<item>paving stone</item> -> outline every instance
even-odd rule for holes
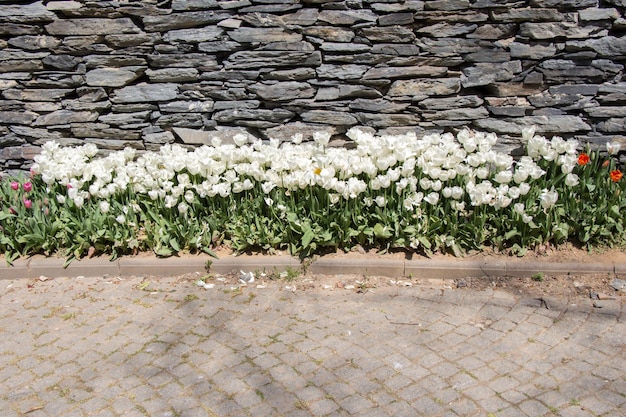
[[[354,415],[355,414],[366,414],[366,411],[375,406],[371,401],[364,397],[360,395],[353,395],[337,402],[349,413]]]
[[[530,399],[519,404],[518,408],[529,416],[534,416],[543,415],[550,411],[547,407],[546,407],[540,402],[534,399]]]
[[[568,310],[557,323],[540,309],[518,303],[512,306],[490,304],[494,293],[473,292],[471,297],[461,296],[435,302],[426,291],[412,289],[419,297],[385,297],[383,305],[376,299],[353,298],[353,294],[335,293],[321,297],[304,293],[283,297],[282,292],[257,292],[258,305],[243,303],[221,292],[209,293],[210,305],[195,303],[182,314],[160,295],[147,297],[133,289],[134,281],[128,280],[81,307],[81,315],[98,324],[98,331],[53,317],[40,321],[52,308],[40,299],[72,301],[72,296],[55,297],[70,286],[51,286],[44,292],[27,296],[31,309],[15,309],[20,313],[0,325],[0,333],[17,337],[0,337],[0,351],[21,352],[1,357],[0,382],[19,388],[10,395],[0,395],[0,401],[8,410],[33,398],[28,385],[54,398],[54,412],[48,404],[47,415],[141,415],[141,409],[152,415],[211,415],[199,405],[211,403],[211,412],[218,415],[406,415],[472,415],[483,411],[506,415],[543,415],[555,406],[562,415],[576,415],[569,403],[574,398],[598,414],[617,415],[626,402],[622,395],[626,384],[621,377],[624,363],[618,318]],[[422,322],[424,326],[392,325],[386,317],[404,317],[408,308],[414,312],[410,319]],[[196,290],[171,280],[181,299]],[[59,390],[70,389],[68,399],[58,396]],[[153,304],[149,309],[136,305],[135,300]],[[159,305],[172,311],[164,320]],[[261,314],[270,322],[248,320]],[[50,324],[69,331],[51,331]],[[68,403],[69,398],[79,401],[80,405]],[[285,332],[298,326],[299,333]],[[39,337],[24,334],[26,328]],[[126,317],[131,310],[137,319]]]
[[[424,388],[418,384],[413,384],[397,391],[396,394],[401,398],[410,403],[412,403],[416,400],[425,396],[429,395],[429,391]]]

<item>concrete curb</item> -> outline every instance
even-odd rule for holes
[[[0,280],[45,277],[111,276],[138,276],[143,275],[168,276],[199,272],[206,273],[208,264],[210,272],[224,274],[241,270],[248,271],[278,272],[303,269],[305,265],[296,258],[284,255],[278,256],[255,256],[251,257],[243,256],[228,256],[217,259],[206,256],[161,258],[151,257],[125,257],[112,261],[106,258],[84,259],[72,262],[67,268],[63,267],[64,259],[37,256],[30,258],[16,260],[11,267],[3,263],[0,267]],[[504,261],[442,260],[414,260],[367,258],[327,258],[321,257],[306,264],[306,271],[314,274],[343,275],[351,274],[377,276],[450,279],[470,277],[518,277],[531,276],[536,273],[553,274],[595,274],[599,273],[626,275],[626,264],[598,263],[560,263]]]

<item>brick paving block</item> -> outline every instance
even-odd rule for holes
[[[438,403],[443,405],[447,407],[447,406],[455,401],[458,401],[461,397],[460,389],[455,388],[457,387],[452,386],[452,387],[442,390],[434,394],[433,399]]]
[[[98,417],[117,417],[111,410],[107,409],[101,409],[103,410],[98,410]],[[142,416],[142,412],[136,409],[127,414],[128,416],[133,417],[140,417]],[[93,415],[93,412],[91,412],[87,410],[84,411],[89,415]]]
[[[234,400],[226,399],[216,403],[210,403],[210,407],[215,414],[221,416],[227,416],[231,415],[235,416],[244,414],[243,413],[241,408]]]
[[[410,403],[412,403],[416,400],[425,396],[430,395],[429,391],[420,384],[411,384],[411,385],[395,391],[395,394],[402,399]]]
[[[603,399],[601,400],[605,402],[612,405],[616,408],[621,408],[626,407],[626,397],[623,392],[620,388],[617,383],[611,383],[610,386],[596,393],[597,397]],[[626,384],[626,380],[622,380],[621,383]]]
[[[496,392],[501,393],[515,388],[520,385],[519,381],[511,376],[507,375],[504,375],[492,380],[487,384],[490,388]],[[515,375],[515,373],[512,374]]]
[[[499,396],[495,396],[479,400],[476,400],[477,405],[484,410],[489,411],[494,411],[501,410],[510,406],[511,404]]]
[[[337,380],[333,373],[329,371],[324,368],[321,368],[310,377],[309,380],[314,386],[318,387],[322,387]]]
[[[427,397],[422,397],[416,401],[412,402],[412,405],[418,415],[427,416],[432,416],[439,415],[443,412],[443,408],[441,404],[437,403],[433,398]]]
[[[552,409],[553,408],[560,409],[568,405],[571,399],[566,397],[560,390],[547,390],[534,398],[547,406]]]
[[[617,319],[621,316],[622,308],[622,300],[602,300],[594,303],[594,306],[599,307],[595,309],[596,314]]]
[[[91,393],[86,391],[83,389],[77,387],[76,384],[72,384],[73,386],[68,390],[70,391],[68,397],[71,401],[79,403],[88,402],[92,402],[95,408],[98,409],[105,407],[106,403],[102,399],[92,398]]]
[[[374,404],[368,399],[360,395],[353,395],[343,399],[338,402],[340,406],[351,414],[359,414],[364,415],[366,412],[374,407]]]
[[[424,378],[431,374],[431,371],[415,363],[415,362],[406,367],[404,367],[398,370],[399,373],[409,378],[414,381],[420,381]]]
[[[275,415],[276,411],[269,405],[265,403],[261,403],[251,407],[246,411],[253,417],[264,417],[268,416]],[[202,410],[203,414],[197,414],[198,417],[202,416],[205,417],[211,416],[211,414],[207,414],[206,411]],[[193,417],[193,413],[191,416]]]
[[[360,391],[358,391],[348,383],[341,381],[336,381],[331,383],[324,386],[323,388],[327,395],[327,396],[332,398],[336,401],[347,397],[353,395],[357,392],[363,393]]]
[[[317,361],[325,361],[325,360],[334,356],[334,352],[329,348],[325,346],[321,346],[308,352],[307,353],[308,356]]]
[[[571,406],[558,411],[559,412],[559,416],[562,417],[589,417],[590,414],[585,409],[580,407]],[[615,417],[622,417],[622,415],[620,414],[616,414]],[[614,417],[610,415],[608,416],[602,416],[605,417]]]
[[[525,400],[529,397],[523,392],[524,390],[519,391],[521,390],[518,388],[510,390],[509,390],[498,394],[502,398],[512,404],[516,404],[520,403]]]
[[[374,370],[368,373],[366,376],[369,380],[376,381],[381,383],[397,373],[393,368],[386,365],[378,367]]]
[[[111,405],[110,405],[117,415],[124,415],[132,410],[135,406],[134,402],[127,398],[123,397],[119,397],[114,399]]]
[[[372,409],[367,412],[367,417],[388,417],[389,415],[385,410],[377,408]]]
[[[183,415],[186,417],[206,417],[207,415],[207,411],[202,407],[195,407],[197,408],[189,409],[185,410],[184,414],[180,414],[181,416]]]
[[[410,404],[403,402],[395,402],[385,406],[383,409],[386,413],[387,416],[408,417],[414,417],[416,414],[414,409]]]
[[[338,354],[329,357],[327,357],[322,361],[322,365],[327,369],[331,370],[335,372],[340,369],[344,367],[348,360]]]
[[[445,379],[450,377],[456,374],[462,370],[456,365],[452,363],[446,362],[447,363],[442,363],[435,366],[429,370],[434,373],[438,376]]]
[[[539,401],[532,399],[524,401],[518,405],[518,408],[528,416],[540,416],[545,414],[551,411],[544,405]]]
[[[455,309],[458,305],[459,307],[463,306],[466,293],[462,291],[458,291],[445,287],[450,287],[454,286],[454,280],[450,279],[449,280],[445,280],[443,285],[445,289],[441,291],[440,299],[441,305],[445,304],[449,304],[455,306]]]
[[[499,375],[503,375],[513,373],[519,369],[518,365],[506,359],[497,360],[490,363],[489,366],[492,369]]]
[[[303,376],[303,378],[307,379],[316,372],[320,369],[320,365],[309,359],[304,358],[301,362],[295,365],[294,368],[299,374]]]
[[[464,342],[468,337],[459,334],[455,331],[442,336],[439,340],[444,343],[447,348],[449,349],[448,352],[454,352],[454,347]]]
[[[277,382],[281,382],[288,387],[288,389],[296,391],[303,388],[307,385],[308,381],[304,377],[300,375],[292,368],[290,368],[290,372],[282,374],[281,379],[276,379]]]
[[[426,389],[432,393],[437,393],[444,389],[448,388],[450,385],[442,378],[438,375],[434,374],[431,374],[420,381],[422,385],[426,386]]]
[[[81,407],[85,412],[100,415],[98,411],[105,409],[108,405],[107,401],[103,400],[104,399],[96,398],[91,396],[87,396],[82,399],[77,399],[73,397],[69,397],[73,400],[81,403]]]
[[[234,394],[233,397],[234,401],[242,408],[248,408],[254,406],[259,405],[263,400],[257,391],[251,389],[247,389],[240,392]]]
[[[395,393],[401,389],[413,383],[413,381],[405,376],[400,374],[398,374],[389,378],[384,381],[384,386],[391,391]]]
[[[462,416],[472,416],[477,415],[482,410],[474,402],[469,399],[465,398],[461,398],[460,400],[454,402],[449,406],[457,415]]]
[[[248,362],[243,362],[233,367],[231,367],[232,372],[240,378],[245,379],[250,375],[255,373],[258,372],[258,367],[254,366],[255,365]]]
[[[350,362],[345,362],[348,364],[336,369],[334,372],[338,379],[346,381],[357,381],[365,377],[365,372],[355,366]]]
[[[560,344],[564,341],[564,337],[560,334],[556,334],[551,331],[539,334],[535,336],[536,340],[543,344],[548,345],[546,346],[554,347]]]
[[[461,367],[464,372],[469,374],[472,370],[476,369],[481,368],[485,366],[485,362],[471,355],[459,359],[456,363]]]
[[[327,392],[333,396],[333,392],[329,392],[329,386],[325,385],[323,390],[315,386],[307,386],[296,391],[295,396],[300,400],[306,402],[310,402],[318,400],[325,397],[326,393]]]
[[[456,347],[455,350],[458,354],[453,361],[457,361],[462,359],[463,358],[475,355],[477,354],[477,348],[474,346],[468,343],[464,342]],[[449,356],[447,356],[447,360],[452,360]]]
[[[383,390],[376,390],[369,395],[369,397],[377,407],[381,407],[391,403],[398,401],[398,397],[387,392]]]
[[[264,353],[253,359],[254,364],[263,369],[268,369],[281,363],[279,359],[275,356],[268,353]],[[220,364],[216,362],[216,366]]]
[[[474,323],[460,323],[454,331],[455,333],[459,335],[464,336],[465,339],[469,337],[474,336],[480,333],[481,332],[481,328]],[[500,329],[495,329],[498,330]]]
[[[429,369],[439,364],[445,360],[440,356],[434,353],[429,353],[419,358],[419,365]]]
[[[470,387],[474,386],[478,384],[477,378],[470,373],[460,372],[448,380],[453,389],[460,390],[464,390]]]
[[[510,407],[500,410],[496,413],[495,412],[492,414],[500,415],[508,417],[528,417],[528,416],[517,408],[518,407],[512,406],[514,407]]]
[[[477,401],[493,397],[497,394],[493,389],[483,385],[476,385],[478,386],[471,387],[463,391],[465,395]]]
[[[579,400],[580,405],[586,409],[584,410],[589,410],[596,415],[603,415],[607,413],[613,409],[613,406],[610,404],[603,398],[595,394],[593,395],[587,396]]]
[[[289,394],[289,393],[280,392],[275,395],[265,395],[265,402],[273,408],[276,409],[277,415],[290,415],[300,407],[306,406],[305,404],[300,402],[295,396]]]

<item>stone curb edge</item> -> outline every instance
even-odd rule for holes
[[[224,274],[241,270],[246,271],[277,272],[306,269],[308,273],[332,275],[360,275],[423,278],[454,279],[472,277],[529,277],[536,273],[551,274],[593,274],[600,273],[626,275],[626,264],[614,263],[579,263],[575,262],[559,263],[516,261],[428,260],[414,260],[363,258],[350,259],[320,258],[304,264],[296,258],[288,256],[229,256],[217,259],[208,256],[159,258],[153,257],[125,257],[112,261],[107,258],[97,258],[74,261],[64,268],[64,260],[59,258],[34,257],[16,260],[11,267],[3,263],[0,267],[0,280],[47,277],[52,278],[58,277],[129,276],[170,276],[191,273],[206,273],[208,263],[210,272]]]

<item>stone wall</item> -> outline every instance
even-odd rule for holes
[[[262,0],[74,1],[0,2],[0,164],[3,169],[25,168],[42,143],[52,139],[68,145],[92,142],[104,149],[136,148],[153,150],[166,143],[204,144],[217,134],[227,137],[242,130],[258,137],[286,140],[301,132],[306,140],[314,130],[330,129],[337,143],[343,143],[345,130],[358,125],[393,134],[410,129],[418,132],[451,131],[466,126],[498,133],[503,139],[501,146],[514,154],[522,125],[536,125],[546,135],[558,134],[600,144],[615,138],[626,146],[626,82],[623,74],[626,57],[626,0],[405,0]]]

